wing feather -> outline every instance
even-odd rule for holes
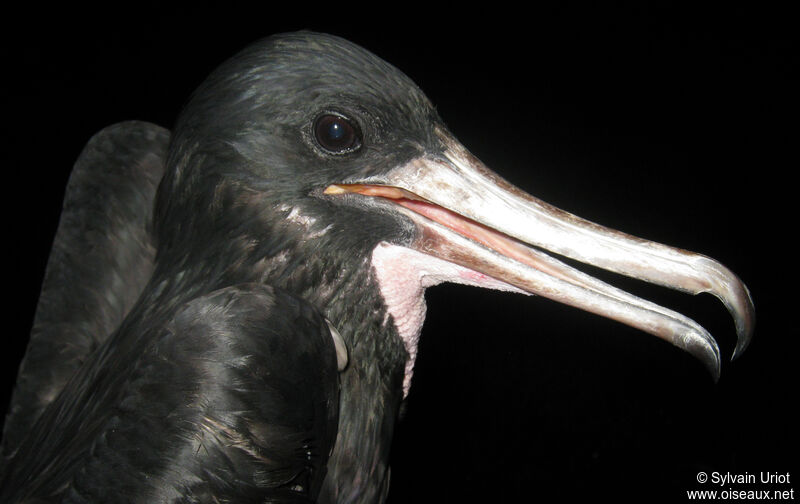
[[[59,393],[69,379],[88,357],[119,325],[136,301],[151,275],[155,250],[150,230],[155,192],[162,175],[170,134],[168,130],[146,122],[131,121],[115,124],[100,131],[88,143],[75,164],[66,190],[61,217],[49,259],[26,353],[20,366],[3,433],[3,456],[10,456],[44,409]]]
[[[326,473],[325,467],[337,433],[339,388],[335,345],[324,317],[308,303],[284,291],[259,284],[243,284],[218,290],[184,304],[174,315],[155,324],[150,320],[127,324],[94,353],[45,412],[21,446],[0,483],[0,502],[315,502]],[[128,339],[136,339],[135,356],[126,351]]]

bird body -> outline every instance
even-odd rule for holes
[[[363,257],[349,268],[353,275],[337,274],[332,282],[307,284],[312,265],[292,258],[286,251],[301,247],[303,235],[284,228],[298,226],[290,219],[278,219],[275,234],[242,226],[248,233],[192,249],[199,256],[178,258],[178,265],[154,261],[153,242],[145,236],[136,237],[144,264],[135,271],[126,271],[118,257],[98,259],[100,265],[114,265],[92,285],[79,284],[88,294],[112,301],[127,293],[129,300],[120,306],[90,305],[88,310],[63,306],[63,295],[77,286],[63,281],[62,274],[84,274],[72,261],[92,267],[98,264],[83,257],[51,258],[40,304],[42,313],[59,313],[44,304],[49,298],[81,327],[116,312],[118,318],[78,338],[94,337],[67,360],[61,346],[68,346],[62,321],[53,323],[38,314],[30,348],[51,349],[55,355],[41,358],[72,368],[53,375],[23,365],[14,401],[24,405],[51,402],[22,398],[61,386],[54,405],[34,412],[24,410],[9,417],[4,449],[14,463],[14,452],[36,451],[40,456],[6,466],[4,486],[24,493],[3,496],[12,501],[29,494],[52,496],[50,500],[119,502],[172,500],[177,495],[202,502],[204,494],[259,501],[277,486],[272,499],[319,493],[337,424],[339,391],[333,342],[318,307],[341,306],[342,313],[329,309],[330,316],[343,319],[342,329],[364,337],[362,344],[350,346],[354,359],[364,353],[367,369],[355,369],[347,413],[354,448],[345,454],[348,471],[336,481],[361,481],[363,487],[387,470],[392,427],[399,407],[398,383],[402,380],[403,347],[384,324],[379,299],[366,303],[375,280]],[[136,206],[123,214],[137,222],[116,221],[104,230],[130,227],[142,231],[157,187],[141,172],[160,172],[168,132],[148,123],[130,122],[111,126],[94,137],[76,164],[66,201],[77,200],[75,207],[85,211],[82,195],[110,165],[104,145],[141,145],[141,155],[127,161],[138,169],[121,184],[104,187],[129,191],[131,179],[146,182]],[[291,281],[305,285],[302,298],[264,283],[266,275],[305,275]],[[71,205],[67,205],[56,242],[66,247],[73,235],[80,244],[87,231],[74,229]],[[137,282],[126,283],[119,293],[103,295],[109,276],[127,273],[139,282],[138,291],[129,291]],[[235,454],[255,455],[261,447],[276,448],[276,438],[291,447],[257,456],[265,467],[246,467]],[[172,455],[177,451],[218,457],[225,463],[196,461],[193,472]],[[242,246],[256,230],[261,237],[279,236],[278,244],[264,243],[266,250],[253,251]],[[30,429],[29,419],[41,416],[35,431],[18,447],[12,421],[19,419],[19,430]],[[363,290],[362,303],[340,303],[340,296]],[[309,398],[308,408],[278,402],[288,397]],[[299,347],[308,337],[316,337],[321,329],[325,337],[307,349]],[[244,427],[226,411],[232,408],[253,423]],[[285,408],[284,416],[271,425],[262,409],[277,413]],[[254,208],[231,221],[252,224]],[[288,349],[299,352],[302,362],[291,363]],[[220,264],[217,257],[238,257],[234,264]],[[293,433],[289,428],[299,425],[317,431]],[[274,327],[284,330],[270,340],[266,331]],[[132,447],[133,454],[114,451],[121,445]],[[207,467],[221,467],[220,475],[211,475]],[[297,381],[284,383],[293,372],[300,374]],[[338,491],[361,494],[364,488],[346,489]],[[129,254],[132,247],[118,247],[120,255]],[[103,220],[109,215],[101,208],[96,214]],[[205,363],[231,364],[210,369]],[[161,480],[151,476],[154,472],[169,475]],[[129,482],[120,481],[120,473],[131,476]],[[314,481],[305,473],[317,468]],[[360,460],[370,460],[367,468],[359,467]],[[98,239],[111,238],[104,232],[97,232]],[[77,219],[79,228],[91,219]],[[304,446],[308,439],[315,439],[315,446]],[[170,431],[175,423],[184,430]],[[385,363],[371,356],[386,356]],[[382,382],[386,375],[396,383]],[[122,432],[120,424],[134,429]],[[315,365],[328,360],[327,368]],[[295,463],[287,468],[287,457]]]
[[[642,328],[691,352],[718,374],[719,353],[713,338],[692,320],[591,278],[541,252],[546,249],[631,276],[692,292],[711,292],[722,299],[736,319],[741,353],[752,334],[753,312],[745,286],[728,270],[709,258],[630,237],[560,211],[516,189],[480,163],[453,138],[424,94],[402,73],[361,48],[330,35],[300,32],[259,41],[217,69],[191,98],[172,132],[144,122],[121,123],[100,132],[84,150],[72,174],[31,337],[4,433],[1,499],[12,502],[381,502],[388,494],[391,439],[402,400],[408,392],[425,310],[424,289],[445,281],[545,296]]]

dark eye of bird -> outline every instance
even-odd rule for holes
[[[361,147],[361,134],[356,125],[346,118],[342,116],[334,114],[324,114],[315,121],[313,128],[315,138],[318,144],[325,150],[331,153],[338,154],[353,152]]]

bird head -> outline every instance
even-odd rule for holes
[[[661,338],[691,353],[705,364],[716,379],[720,370],[719,348],[709,333],[689,318],[611,286],[556,259],[555,254],[660,285],[692,293],[708,292],[720,298],[734,317],[739,338],[735,354],[740,354],[748,344],[754,325],[753,307],[746,287],[731,271],[708,257],[633,237],[588,221],[554,207],[518,189],[481,163],[450,133],[427,98],[411,80],[395,68],[360,47],[334,36],[302,32],[269,38],[247,48],[215,71],[190,99],[175,128],[165,176],[157,199],[156,224],[160,254],[226,246],[261,250],[257,255],[275,257],[291,243],[306,246],[306,256],[353,258],[372,270],[386,308],[386,323],[395,325],[410,357],[406,370],[406,390],[424,312],[423,289],[445,281],[539,295],[620,321]],[[196,247],[198,238],[215,242],[208,247]]]

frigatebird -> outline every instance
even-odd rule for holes
[[[620,321],[666,340],[698,357],[717,378],[721,364],[715,340],[693,320],[593,279],[545,251],[690,293],[709,292],[720,298],[733,315],[739,337],[735,356],[747,348],[755,318],[747,289],[732,272],[710,258],[625,235],[563,212],[517,189],[484,166],[451,135],[424,94],[398,70],[357,46],[329,35],[304,32],[272,37],[254,44],[217,69],[192,96],[172,132],[148,123],[127,122],[103,130],[90,141],[73,169],[33,328],[4,431],[2,497],[5,502],[129,502],[134,501],[375,502],[384,499],[389,485],[388,453],[400,403],[409,389],[425,308],[424,289],[446,281],[548,297]]]

